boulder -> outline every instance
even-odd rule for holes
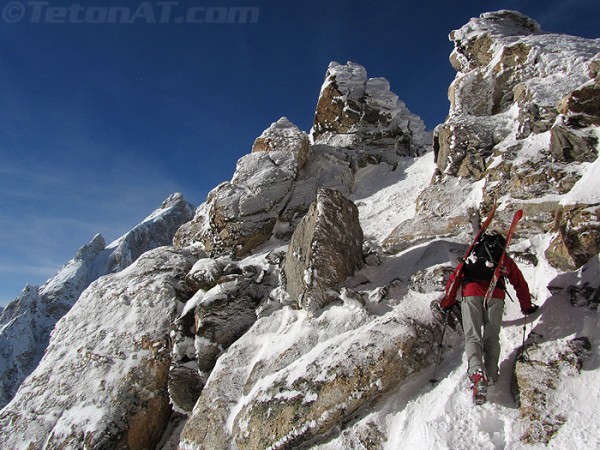
[[[320,189],[316,200],[295,230],[290,243],[283,268],[287,282],[286,289],[291,298],[300,306],[312,312],[316,312],[331,300],[327,291],[342,282],[363,266],[362,249],[363,233],[360,225],[357,207],[339,192],[332,189]]]
[[[525,425],[525,431],[520,440],[528,444],[548,444],[554,435],[566,421],[569,413],[565,404],[558,399],[557,393],[563,380],[568,377],[577,376],[581,370],[584,359],[590,355],[591,345],[588,339],[584,337],[567,340],[562,340],[527,344],[524,350],[525,358],[518,358],[515,365],[513,383],[513,392],[519,405],[520,414]]]
[[[11,432],[0,434],[0,448],[122,448],[137,449],[154,448],[161,438],[171,415],[167,385],[170,361],[168,336],[171,322],[175,319],[178,301],[185,301],[190,294],[183,279],[195,260],[189,256],[165,246],[144,254],[131,266],[119,273],[101,278],[84,291],[77,303],[57,325],[45,355],[36,369],[21,386],[15,397],[0,413],[0,427]]]

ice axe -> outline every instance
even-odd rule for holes
[[[434,384],[439,381],[436,377],[439,364],[441,356],[443,340],[448,322],[450,311],[446,311],[444,318],[444,321],[442,333],[440,339],[438,346],[438,353],[436,362],[433,376],[429,381],[433,384]]]

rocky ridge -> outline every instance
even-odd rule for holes
[[[588,192],[598,168],[597,92],[600,41],[545,34],[533,20],[511,10],[483,14],[450,35],[456,47],[450,58],[458,73],[450,89],[451,109],[448,121],[436,128],[433,139],[434,154],[425,152],[429,138],[418,118],[408,112],[383,79],[368,79],[362,65],[332,63],[327,71],[310,136],[282,117],[256,139],[251,153],[239,160],[232,180],[217,187],[176,234],[172,245],[145,253],[127,269],[94,281],[56,328],[45,358],[0,415],[2,446],[23,448],[48,442],[66,449],[87,444],[102,448],[323,448],[393,448],[443,443],[449,447],[497,447],[536,443],[563,445],[581,421],[544,413],[545,404],[559,405],[573,379],[591,382],[597,372],[586,362],[597,345],[598,239],[597,196]],[[510,250],[529,278],[543,314],[529,325],[533,329],[514,374],[520,409],[505,408],[506,398],[491,395],[493,415],[511,424],[478,423],[467,398],[459,328],[446,330],[440,383],[433,387],[428,382],[442,329],[429,310],[431,300],[439,296],[452,259],[462,254],[476,218],[486,214],[493,200],[500,204],[496,226],[501,229],[516,208],[526,209],[526,218]],[[507,303],[507,341],[499,386],[506,385],[515,346],[520,344],[514,305]],[[417,207],[409,212],[395,208],[389,192],[399,191]],[[545,402],[539,402],[534,383],[546,385]],[[83,373],[83,387],[64,384]],[[106,314],[111,318],[103,325],[92,317]],[[78,343],[75,337],[82,330],[87,337]],[[600,442],[593,429],[588,442]]]

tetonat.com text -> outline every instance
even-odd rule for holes
[[[132,6],[88,6],[75,3],[65,6],[56,6],[47,1],[13,1],[6,4],[2,10],[2,21],[10,23],[26,22],[36,24],[190,24],[249,24],[258,23],[259,15],[259,7],[193,6],[183,6],[177,1],[144,1]]]

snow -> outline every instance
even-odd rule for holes
[[[600,204],[600,158],[597,158],[593,163],[583,163],[583,174],[582,178],[578,180],[573,188],[561,199],[560,204],[563,205],[588,204]]]
[[[365,238],[380,241],[402,222],[414,216],[416,198],[430,180],[434,172],[433,152],[429,152],[418,158],[407,158],[394,170],[388,164],[371,165],[359,170],[355,176],[355,186],[350,198],[359,207],[359,215]]]

